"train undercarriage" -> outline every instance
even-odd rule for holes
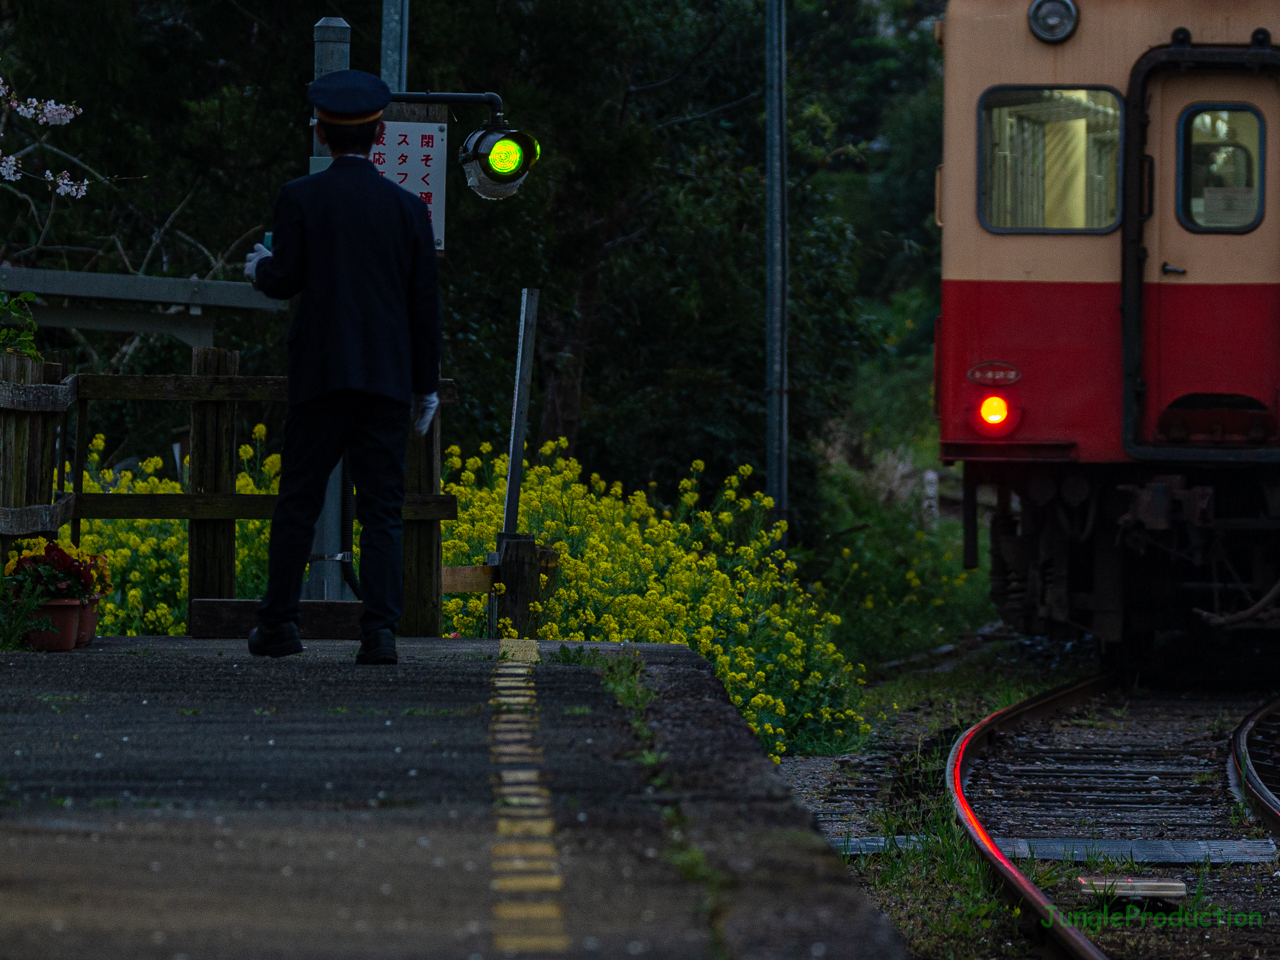
[[[1100,641],[1105,659],[1117,664],[1148,656],[1158,635],[1174,632],[1208,635],[1220,631],[1280,630],[1280,469],[1256,467],[1171,469],[1156,466],[967,462],[965,472],[964,520],[966,566],[977,567],[978,487],[987,486],[996,490],[995,510],[990,515],[991,596],[1005,623],[1024,633],[1066,637],[1089,633]]]

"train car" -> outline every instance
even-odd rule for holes
[[[1280,626],[1280,107],[1280,2],[1268,0],[952,0],[938,28],[945,69],[944,151],[937,181],[937,218],[942,230],[942,308],[936,336],[935,388],[943,460],[963,463],[966,566],[977,566],[979,495],[995,507],[991,519],[992,594],[1007,623],[1033,633],[1091,632],[1111,657],[1132,658],[1168,631],[1270,630]]]

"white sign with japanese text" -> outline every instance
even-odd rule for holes
[[[432,224],[437,250],[444,250],[445,226],[445,176],[447,160],[447,125],[442,123],[425,123],[386,121],[386,133],[374,146],[371,158],[378,172],[418,198],[426,204]]]

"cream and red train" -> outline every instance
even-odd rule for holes
[[[1114,651],[1145,649],[1162,630],[1270,628],[1280,623],[1280,607],[1272,607],[1280,574],[1280,52],[1280,3],[1275,0],[951,0],[939,31],[945,62],[944,162],[938,173],[937,217],[942,227],[942,310],[937,333],[935,386],[944,461],[964,463],[966,563],[977,564],[977,497],[980,487],[997,490],[992,530],[993,594],[1007,621],[1028,631],[1090,630]]]

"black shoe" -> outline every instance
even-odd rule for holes
[[[271,627],[256,626],[251,632],[248,639],[249,652],[254,656],[267,656],[276,658],[300,653],[304,650],[297,624],[290,621]]]
[[[362,637],[360,649],[356,656],[356,663],[362,665],[393,665],[398,663],[394,633],[388,629],[379,629]]]

